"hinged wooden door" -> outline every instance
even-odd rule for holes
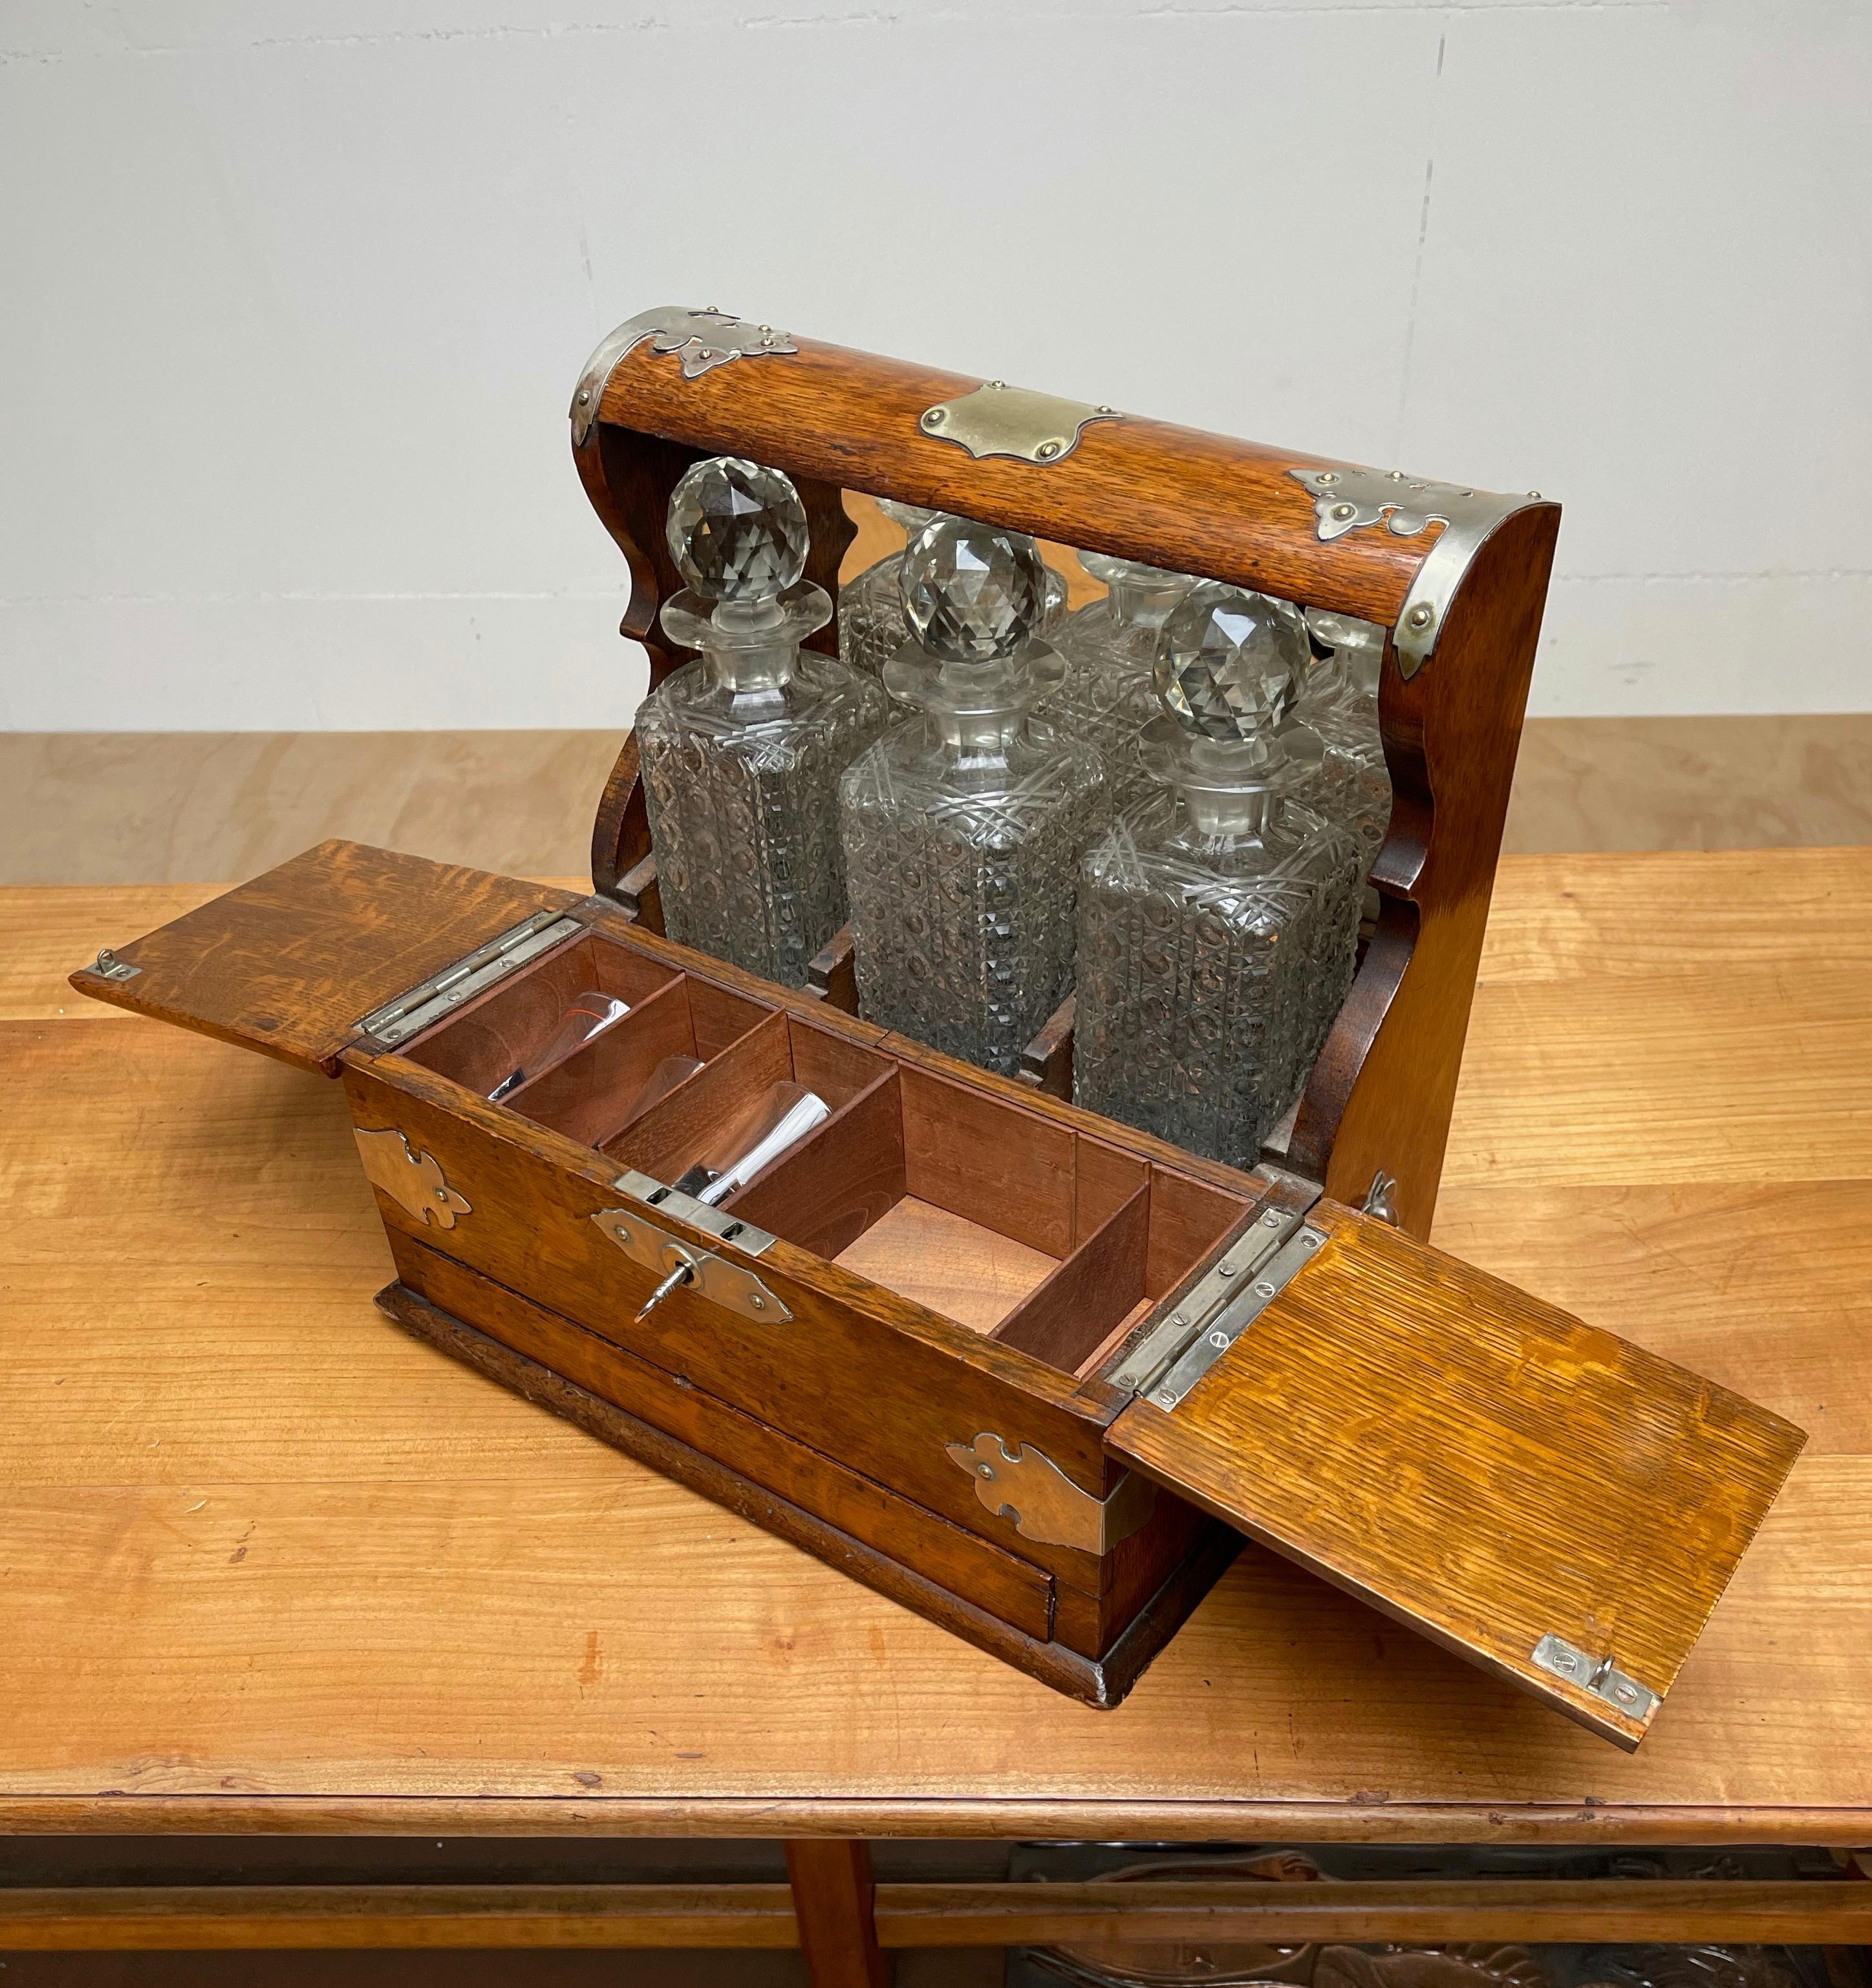
[[[327,841],[73,975],[73,985],[93,997],[268,1053],[302,1067],[335,1072],[339,1053],[368,1013],[539,914],[561,911],[581,900],[566,891],[340,840]]]
[[[1637,1746],[1806,1439],[1800,1430],[1745,1399],[1371,1220],[1325,1202],[1308,1219],[1313,1240],[1269,1267],[1191,1354],[1157,1375],[1111,1427],[1109,1448],[1204,1509],[1472,1661],[1505,1676],[1627,1749]]]

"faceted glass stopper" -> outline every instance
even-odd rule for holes
[[[773,599],[796,583],[803,573],[809,544],[809,524],[795,485],[782,473],[746,459],[720,456],[696,463],[681,478],[670,499],[666,535],[671,553],[693,591],[707,600],[749,604]]]
[[[1024,645],[1042,620],[1046,600],[1045,570],[1037,546],[1027,536],[951,516],[938,516],[912,539],[904,556],[900,586],[907,620],[926,651],[943,661],[981,664],[1012,657]]]
[[[1166,710],[1188,730],[1214,739],[1245,739],[1274,729],[1286,718],[1298,694],[1303,669],[1296,670],[1293,628],[1280,603],[1221,582],[1205,582],[1195,587],[1169,615],[1160,634],[1154,672],[1154,686]]]

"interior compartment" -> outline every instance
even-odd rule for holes
[[[414,1059],[485,1094],[556,1030],[569,1001],[590,989],[630,1000],[630,1013],[553,1067],[529,1077],[502,1100],[505,1107],[600,1151],[619,1165],[673,1185],[705,1155],[718,1161],[780,1084],[805,1086],[830,1108],[827,1118],[718,1204],[737,1216],[966,1327],[1073,1375],[1095,1372],[1154,1303],[1185,1281],[1245,1217],[1250,1202],[1083,1133],[1013,1100],[877,1052],[810,1019],[742,996],[590,936],[522,971],[417,1042]],[[660,1074],[681,1076],[649,1100]]]
[[[687,975],[678,974],[634,1007],[628,1015],[559,1064],[523,1084],[502,1101],[522,1116],[608,1152],[627,1128],[674,1102],[688,1088],[706,1079],[711,1066],[765,1026],[779,1019],[772,1009]],[[699,1064],[654,1104],[646,1095],[647,1087],[665,1077],[664,1066],[673,1058]],[[715,1094],[710,1084],[705,1082],[704,1096]]]
[[[1168,1171],[1001,1098],[911,1065],[885,1064],[883,1072],[802,1143],[723,1204],[737,1215],[976,1330],[1073,1374],[1093,1371],[1156,1301],[1184,1280],[1245,1217],[1249,1202]]]
[[[503,979],[411,1042],[401,1052],[404,1056],[485,1097],[550,1040],[573,1002],[583,992],[598,991],[637,1005],[681,977],[676,969],[588,934],[546,955],[526,969]]]

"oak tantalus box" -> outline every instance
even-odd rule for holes
[[[658,310],[623,326],[593,356],[571,409],[577,467],[633,581],[624,627],[667,673],[655,610],[678,585],[661,526],[674,481],[704,455],[752,456],[793,477],[813,527],[808,577],[836,591],[850,489],[951,512],[1382,624],[1381,732],[1396,799],[1356,979],[1281,1141],[1252,1172],[1216,1165],[1070,1104],[1071,1002],[1036,1039],[1019,1080],[975,1070],[853,1015],[849,945],[833,942],[804,990],[770,985],[664,938],[634,747],[627,742],[598,809],[590,896],[340,842],[326,843],[74,975],[80,991],[340,1078],[398,1271],[380,1303],[397,1323],[1066,1692],[1114,1705],[1248,1538],[1276,1550],[1628,1748],[1641,1739],[1804,1439],[1775,1415],[1426,1246],[1556,531],[1557,506],[1364,470],[817,344],[715,313]],[[674,1186],[724,1124],[782,1080],[809,1086],[831,1109],[818,1128],[715,1206]],[[489,1100],[586,989],[620,996],[630,1013],[566,1060]],[[674,1055],[700,1067],[634,1114],[650,1075]]]

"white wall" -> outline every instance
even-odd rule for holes
[[[149,0],[118,5],[4,0],[0,25],[0,725],[24,730],[622,725],[641,689],[637,657],[615,638],[622,571],[572,472],[563,410],[586,353],[613,324],[654,302],[719,303],[799,331],[1363,462],[1559,495],[1567,507],[1534,702],[1543,713],[1820,711],[1872,706],[1865,489],[1872,470],[1872,7],[1603,1],[962,0],[580,0],[574,15],[530,0]]]

